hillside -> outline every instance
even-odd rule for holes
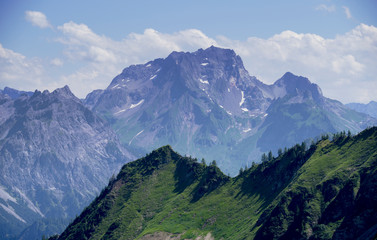
[[[168,239],[196,239],[200,236],[207,239],[358,239],[372,239],[377,233],[377,219],[377,127],[366,130],[353,137],[344,133],[335,135],[331,142],[326,136],[308,148],[304,143],[279,152],[277,157],[269,157],[269,161],[253,165],[250,169],[242,170],[236,178],[230,178],[222,173],[213,161],[207,166],[189,157],[183,157],[172,150],[170,146],[160,148],[138,160],[124,165],[116,178],[110,180],[109,184],[101,193],[68,227],[58,238],[63,239]]]

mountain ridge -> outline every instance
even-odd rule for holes
[[[30,96],[34,93],[33,92],[27,91],[20,91],[9,87],[5,87],[2,91],[0,88],[0,94],[2,94],[7,95],[13,99],[15,99],[21,96],[21,95],[25,95]]]
[[[96,194],[107,182],[108,178],[124,163],[132,159],[132,155],[120,145],[118,138],[107,123],[84,106],[79,99],[72,94],[68,86],[52,91],[35,91],[32,96],[22,95],[12,99],[5,95],[0,95],[0,110],[2,114],[0,118],[0,169],[1,173],[0,182],[1,191],[0,198],[0,214],[1,224],[0,235],[2,239],[15,238],[25,227],[32,226],[34,221],[53,219],[69,219],[79,212]],[[60,223],[60,228],[65,226]]]

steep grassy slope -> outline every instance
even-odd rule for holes
[[[317,146],[317,150],[298,172],[296,177],[288,187],[270,207],[266,212],[267,217],[257,236],[258,238],[275,239],[356,239],[367,230],[376,226],[377,222],[377,177],[376,173],[377,167],[377,128],[371,128],[352,138],[340,136],[332,142],[322,140]]]
[[[244,171],[234,178],[226,177],[212,162],[208,167],[192,158],[179,156],[168,146],[161,148],[134,162],[126,164],[115,179],[110,180],[108,187],[103,190],[99,197],[76,218],[58,239],[164,239],[168,237],[176,239],[195,239],[201,235],[216,239],[356,239],[364,234],[365,238],[373,236],[377,233],[373,226],[377,225],[377,183],[376,179],[377,163],[377,128],[371,128],[354,137],[339,135],[331,142],[325,139],[307,148],[305,144],[297,145],[269,161],[252,167]]]

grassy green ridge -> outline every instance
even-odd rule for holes
[[[296,177],[274,202],[269,208],[269,215],[258,233],[257,238],[274,239],[355,239],[377,223],[377,196],[377,183],[375,174],[377,166],[377,128],[371,128],[352,138],[343,136],[339,137],[332,142],[328,140],[322,141],[317,144],[317,150],[298,172]]]
[[[295,146],[269,161],[254,165],[249,169],[242,171],[234,179],[223,174],[213,161],[209,166],[189,157],[183,157],[172,150],[170,146],[160,148],[138,160],[124,165],[117,177],[110,180],[109,184],[101,193],[68,227],[58,239],[142,239],[150,234],[161,232],[169,233],[179,239],[195,239],[200,236],[206,236],[209,232],[216,239],[355,239],[369,229],[373,232],[373,227],[377,222],[377,169],[377,128],[371,128],[354,137],[347,136],[340,134],[331,141],[324,139],[308,148],[303,144]]]

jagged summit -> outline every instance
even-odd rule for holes
[[[52,92],[54,94],[55,94],[66,97],[70,98],[74,97],[75,99],[76,97],[71,91],[68,85],[63,86],[65,87],[59,88],[57,89]]]
[[[287,72],[279,79],[272,85],[285,90],[285,94],[292,95],[301,95],[305,96],[309,98],[312,98],[318,101],[322,100],[323,96],[322,91],[318,85],[314,83],[311,83],[308,78],[300,76],[295,75],[291,72]]]
[[[4,88],[2,91],[0,88],[0,94],[2,94],[7,95],[13,99],[15,99],[19,97],[24,95],[29,96],[30,96],[34,93],[33,92],[27,91],[22,91],[18,90],[8,87],[4,87]]]
[[[168,58],[170,57],[174,58],[178,58],[184,55],[199,55],[204,56],[202,55],[209,56],[216,56],[220,58],[223,57],[235,57],[237,56],[234,50],[225,48],[216,47],[212,45],[212,46],[205,49],[203,49],[201,48],[194,52],[180,52],[174,51],[170,54],[169,54]]]
[[[33,92],[30,92],[30,94],[23,94],[23,95],[32,97],[33,98],[39,97],[42,96],[47,97],[51,97],[53,96],[59,98],[64,97],[62,98],[69,99],[73,99],[78,100],[78,99],[71,91],[68,85],[63,86],[65,87],[55,89],[54,91],[50,92],[48,89],[41,91],[37,89]]]

